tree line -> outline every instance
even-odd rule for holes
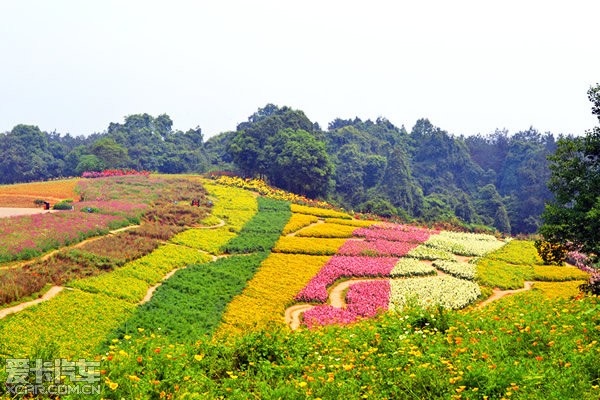
[[[17,125],[10,132],[0,133],[0,183],[12,183],[79,175],[84,171],[95,171],[107,168],[129,168],[167,173],[201,173],[213,170],[232,171],[244,176],[264,178],[274,186],[311,197],[326,199],[347,209],[400,217],[406,220],[441,221],[472,226],[487,225],[508,233],[533,233],[540,227],[544,203],[554,198],[546,185],[551,175],[547,157],[557,149],[557,139],[550,133],[543,134],[532,128],[510,135],[506,130],[498,130],[492,134],[465,137],[452,135],[425,119],[418,120],[410,131],[394,125],[388,120],[334,119],[325,130],[312,121],[300,110],[268,104],[238,125],[235,131],[221,133],[205,141],[200,127],[185,131],[173,130],[171,118],[165,114],[155,117],[145,114],[128,115],[122,123],[111,123],[104,132],[78,137],[45,132],[32,125]]]

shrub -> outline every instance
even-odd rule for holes
[[[541,257],[545,264],[550,265],[563,265],[567,257],[568,249],[563,245],[559,243],[554,243],[543,240],[536,240],[534,243],[540,257]]]

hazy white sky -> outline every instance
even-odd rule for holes
[[[124,116],[137,113],[169,114],[178,130],[200,126],[206,137],[232,129],[267,102],[302,110],[325,129],[334,117],[372,119],[382,116],[410,130],[418,118],[428,117],[432,123],[454,134],[492,133],[495,128],[507,128],[511,133],[532,126],[543,132],[580,134],[598,123],[591,114],[586,92],[590,85],[600,82],[600,55],[597,30],[600,5],[599,0],[541,1],[518,0],[492,1],[471,0],[352,1],[346,0],[254,1],[42,0],[0,0],[0,133],[19,123],[37,124],[42,130],[78,135],[104,131],[110,122],[122,122]]]

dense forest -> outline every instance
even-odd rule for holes
[[[128,115],[123,123],[111,123],[105,132],[78,137],[45,132],[32,125],[17,125],[10,132],[0,133],[0,183],[12,183],[79,175],[83,172],[108,168],[129,168],[167,173],[199,173],[217,170],[232,171],[244,176],[262,177],[275,186],[312,197],[325,198],[347,209],[425,221],[443,221],[468,225],[487,225],[508,233],[532,233],[538,230],[544,203],[553,197],[547,186],[550,174],[547,156],[555,152],[557,139],[550,133],[543,134],[532,128],[512,134],[502,129],[491,134],[465,137],[452,135],[424,119],[418,120],[410,132],[386,120],[335,119],[324,130],[301,111],[269,104],[238,125],[236,131],[221,133],[205,141],[200,127],[183,132],[174,130],[171,118],[165,114],[154,117],[147,114]]]

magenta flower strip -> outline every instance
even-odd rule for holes
[[[380,281],[359,282],[349,287],[346,298],[347,302],[347,309],[336,308],[329,305],[319,305],[305,312],[303,316],[304,324],[310,329],[320,326],[335,324],[346,324],[354,322],[359,318],[366,318],[375,316],[380,312],[388,309],[390,290],[390,284],[388,280],[378,280]]]
[[[295,298],[297,301],[318,302],[323,303],[327,301],[328,297],[327,287],[332,284],[340,278],[361,277],[385,277],[389,276],[397,261],[397,258],[387,257],[359,257],[335,256],[330,259],[301,291]]]
[[[344,243],[338,251],[339,255],[352,256],[390,256],[401,257],[406,255],[411,250],[417,247],[418,243],[414,243],[394,241],[379,239],[366,241],[362,240],[349,240]]]
[[[405,225],[389,224],[382,224],[358,229],[353,232],[353,235],[359,237],[364,237],[369,241],[380,239],[391,241],[397,241],[415,243],[421,243],[427,241],[431,235],[438,232],[427,229]]]

